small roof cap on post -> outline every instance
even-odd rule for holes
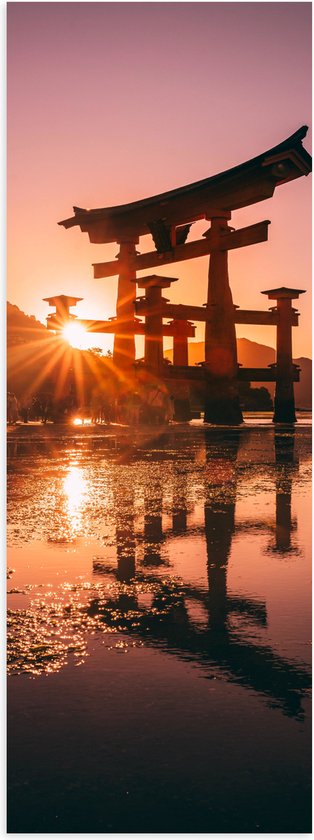
[[[150,287],[166,288],[170,287],[172,282],[177,282],[178,278],[174,278],[163,276],[157,275],[153,274],[155,275],[150,275],[146,277],[138,278],[132,282],[137,282],[139,288],[152,288]]]
[[[281,287],[273,289],[262,291],[261,294],[267,295],[269,299],[273,300],[286,299],[295,299],[299,297],[299,295],[305,293],[306,290],[287,288],[289,287]]]
[[[83,300],[83,298],[70,296],[62,294],[61,295],[51,296],[53,297],[44,298],[43,301],[47,302],[51,306],[56,306],[60,305],[66,307],[70,307],[76,305],[78,302]]]
[[[173,319],[168,322],[168,326],[171,326],[174,330],[174,334],[177,334],[182,337],[194,337],[196,328],[192,321],[185,319]]]

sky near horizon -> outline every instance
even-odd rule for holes
[[[92,245],[78,227],[66,231],[56,223],[72,215],[72,206],[97,207],[125,203],[187,184],[240,164],[279,143],[304,124],[311,126],[311,3],[209,3],[55,3],[9,2],[7,38],[8,83],[8,271],[7,300],[43,321],[50,310],[41,299],[61,292],[85,298],[76,311],[82,317],[109,317],[115,314],[117,278],[93,280],[91,263],[115,258],[118,245]],[[301,315],[299,328],[294,330],[293,357],[311,356],[311,175],[277,188],[273,198],[233,213],[231,224],[239,228],[268,218],[271,222],[268,241],[229,253],[229,273],[234,303],[244,308],[267,308],[268,302],[259,291],[284,285],[307,290],[297,303]],[[166,296],[174,302],[201,304],[206,300],[208,257],[163,267],[162,274],[180,278]],[[237,326],[237,334],[275,347],[274,328]],[[192,239],[209,226],[205,221],[192,227]],[[111,339],[94,337],[93,345],[111,347]],[[142,237],[138,250],[151,250],[151,239]],[[311,129],[303,144],[311,152]],[[195,338],[202,340],[203,334],[199,325]]]

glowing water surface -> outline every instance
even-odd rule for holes
[[[200,424],[174,425],[159,435],[112,428],[16,427],[9,435],[8,466],[8,604],[9,832],[275,832],[310,831],[310,760],[309,717],[311,605],[310,600],[310,426],[275,429],[255,420],[240,429],[206,429]]]

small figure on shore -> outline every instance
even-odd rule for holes
[[[14,393],[8,391],[7,398],[7,422],[11,425],[15,425],[18,419],[19,414],[18,407],[18,402],[16,397]]]
[[[141,400],[139,395],[136,391],[135,393],[130,395],[127,404],[127,421],[130,425],[135,426],[139,424],[140,420],[140,414]]]
[[[20,408],[20,415],[24,424],[28,423],[29,419],[29,415],[30,407],[28,402],[23,402]]]

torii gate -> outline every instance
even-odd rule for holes
[[[278,186],[311,172],[311,157],[303,147],[302,140],[306,135],[308,127],[304,126],[285,141],[259,156],[227,171],[178,189],[125,205],[89,210],[74,207],[74,216],[59,223],[66,228],[78,225],[83,232],[87,232],[92,243],[117,243],[120,247],[118,258],[112,262],[94,264],[94,278],[102,278],[118,275],[117,319],[114,323],[114,363],[126,372],[135,364],[135,335],[144,332],[135,315],[143,313],[135,300],[134,287],[136,272],[210,254],[207,301],[205,310],[205,371],[207,386],[205,409],[205,421],[229,424],[242,422],[237,383],[238,371],[235,326],[237,314],[233,304],[228,274],[228,250],[268,240],[268,220],[235,231],[228,226],[232,211],[271,197]],[[282,422],[295,422],[294,405],[289,398],[278,403],[276,420]],[[201,240],[186,242],[192,224],[201,219],[208,219],[212,224]],[[140,255],[136,249],[140,236],[151,232],[156,250]],[[194,316],[190,314],[196,307],[185,307],[184,318],[188,323]],[[165,333],[160,309],[159,314],[159,336]],[[172,307],[172,317],[180,321],[180,315]],[[262,313],[249,313],[249,317],[258,317]],[[266,323],[263,321],[249,320],[245,323]],[[166,316],[170,315],[171,304]]]

